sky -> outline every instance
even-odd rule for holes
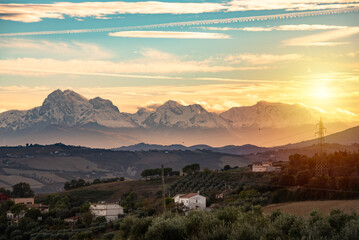
[[[71,89],[90,99],[97,96],[110,100],[123,112],[136,112],[137,108],[155,104],[160,104],[172,99],[184,104],[198,103],[210,111],[222,112],[232,107],[252,105],[261,100],[272,102],[297,103],[334,113],[338,112],[357,119],[359,112],[359,1],[315,0],[260,0],[205,1],[198,0],[178,1],[70,1],[22,0],[6,1],[0,3],[0,112],[15,109],[24,110],[41,105],[48,94],[57,89]]]

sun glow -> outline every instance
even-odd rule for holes
[[[331,97],[331,92],[329,88],[325,85],[323,84],[322,86],[322,84],[318,86],[317,87],[315,90],[314,96],[315,94],[316,98],[321,99],[326,99]]]

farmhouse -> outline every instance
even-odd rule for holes
[[[91,213],[97,217],[105,217],[107,221],[111,221],[117,219],[119,214],[123,214],[123,207],[116,203],[107,203],[101,202],[99,203],[90,205],[90,209]]]
[[[34,199],[33,197],[31,198],[14,198],[10,199],[13,200],[15,204],[19,204],[21,203],[27,205],[35,204],[34,203]]]
[[[70,226],[75,226],[75,225],[81,217],[79,216],[72,216],[74,217],[69,217],[64,219],[64,223],[65,222]]]
[[[252,171],[255,172],[274,172],[282,170],[280,166],[275,166],[271,160],[269,160],[265,162],[254,162],[252,166]]]
[[[41,213],[48,213],[49,211],[49,207],[48,205],[38,204],[30,204],[26,206],[30,209],[39,209]]]
[[[190,209],[205,209],[206,207],[206,197],[202,196],[198,193],[189,193],[187,194],[178,194],[174,196],[174,202],[178,204],[182,204],[186,207]]]

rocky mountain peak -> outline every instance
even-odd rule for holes
[[[89,101],[90,104],[96,109],[107,109],[111,110],[111,109],[117,112],[119,112],[119,109],[114,105],[113,104],[110,100],[103,99],[99,97],[97,97],[90,100]]]

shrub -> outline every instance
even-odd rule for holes
[[[104,234],[104,238],[107,240],[112,240],[114,236],[114,233],[113,232],[109,232],[109,233]]]

